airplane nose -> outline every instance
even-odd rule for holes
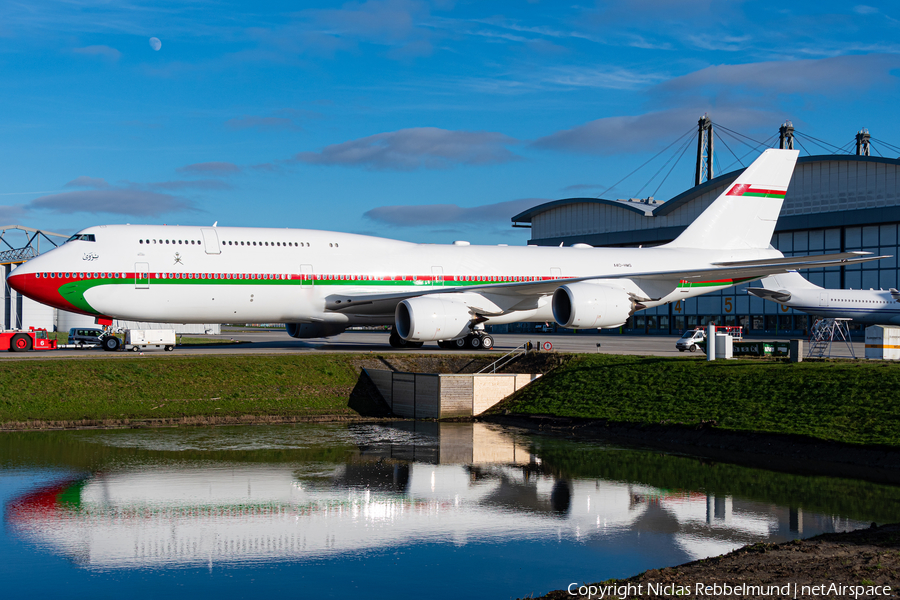
[[[35,272],[31,269],[23,266],[13,271],[7,278],[8,285],[18,293],[40,303],[64,310],[85,314],[91,314],[74,305],[60,293],[60,287],[69,281],[60,277],[63,275],[59,273],[60,279],[55,272],[51,278],[49,273]]]
[[[17,292],[23,295],[29,296],[28,295],[25,290],[25,280],[26,276],[23,274],[15,273],[15,270],[12,274],[7,277],[7,282],[10,287]]]

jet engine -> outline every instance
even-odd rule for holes
[[[461,302],[430,296],[422,296],[400,301],[395,311],[395,324],[397,334],[406,341],[415,342],[421,342],[439,340],[451,340],[467,335],[470,331],[469,325],[472,319],[468,306]]]
[[[323,337],[327,337],[340,334],[346,329],[346,325],[342,324],[328,323],[285,323],[286,332],[292,337],[302,339]]]
[[[577,282],[559,287],[554,293],[552,299],[552,310],[554,318],[560,326],[568,328],[611,328],[623,325],[639,306],[636,307],[630,296],[622,289],[586,282]]]

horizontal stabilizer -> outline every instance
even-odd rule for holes
[[[720,262],[712,263],[713,265],[726,267],[740,265],[740,266],[763,265],[777,265],[794,263],[799,259],[814,259],[824,261],[829,261],[855,258],[873,255],[869,252],[859,251],[844,252],[801,257],[792,256],[788,257],[726,262]]]
[[[752,295],[764,299],[772,300],[778,302],[789,302],[792,296],[791,293],[785,290],[776,291],[763,288],[747,288],[747,292]]]

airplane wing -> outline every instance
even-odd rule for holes
[[[550,295],[562,285],[584,281],[627,279],[669,280],[695,282],[716,281],[734,279],[749,280],[790,271],[835,266],[843,266],[882,259],[888,256],[875,256],[871,253],[858,251],[798,257],[788,257],[734,262],[712,263],[716,267],[690,270],[615,273],[572,278],[560,278],[531,282],[506,282],[467,286],[463,288],[435,286],[385,294],[369,294],[362,292],[355,294],[336,294],[326,297],[326,310],[354,312],[355,308],[376,303],[395,303],[408,298],[426,295],[470,292],[507,296],[537,296]]]
[[[792,296],[791,293],[784,291],[777,291],[764,288],[747,288],[747,292],[752,295],[760,298],[767,299],[779,302],[789,302]]]

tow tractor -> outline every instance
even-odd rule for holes
[[[46,350],[57,349],[57,341],[49,339],[47,333],[46,329],[30,327],[28,331],[18,330],[10,330],[0,331],[0,351],[5,350],[15,352]]]

